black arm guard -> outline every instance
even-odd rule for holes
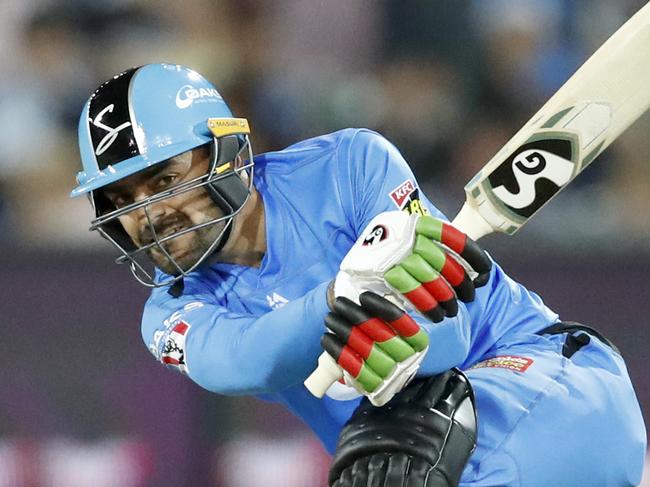
[[[456,368],[437,376],[415,380],[383,407],[375,407],[365,398],[341,432],[329,476],[329,486],[337,487],[354,486],[378,485],[388,487],[450,487],[458,485],[463,470],[476,445],[476,417],[473,392],[465,375]]]

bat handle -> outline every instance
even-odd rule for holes
[[[318,359],[318,366],[304,382],[304,384],[311,394],[318,398],[322,398],[331,385],[343,377],[343,374],[341,369],[336,362],[327,352],[323,352]]]
[[[456,216],[451,223],[452,225],[469,236],[472,240],[477,240],[486,235],[494,232],[494,228],[481,214],[476,207],[466,200],[463,205],[460,211]]]

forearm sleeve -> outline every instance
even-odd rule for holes
[[[321,350],[319,340],[325,328],[323,319],[327,311],[326,293],[327,283],[323,284],[281,308],[258,317],[233,313],[214,303],[206,296],[188,295],[178,299],[166,299],[162,302],[150,299],[145,310],[142,329],[145,342],[156,357],[166,365],[170,365],[170,355],[173,359],[171,364],[204,388],[217,393],[235,395],[275,392],[301,382],[315,366]]]

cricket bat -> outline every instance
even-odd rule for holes
[[[589,165],[625,130],[650,108],[650,3],[648,3],[611,36],[478,173],[465,186],[466,200],[452,224],[475,240],[495,231],[513,235],[547,203]],[[339,366],[326,352],[319,359],[319,366],[305,382],[307,389],[317,397],[322,397],[331,385],[342,376]]]

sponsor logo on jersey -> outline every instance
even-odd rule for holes
[[[163,321],[163,328],[156,330],[153,334],[152,342],[149,343],[149,350],[156,359],[164,363],[162,359],[164,351],[168,343],[168,339],[179,324],[182,323],[188,328],[184,331],[186,333],[190,326],[186,320],[180,320],[184,313],[204,306],[202,302],[194,301],[183,306],[182,310],[176,311]],[[183,326],[180,327],[182,330]]]
[[[361,246],[373,246],[384,240],[388,237],[388,232],[387,228],[383,225],[379,224],[374,227],[371,231],[364,239]]]
[[[203,307],[205,305],[201,302],[195,301],[196,302],[191,302],[185,305],[184,304],[183,311],[189,311]]]
[[[408,179],[388,194],[397,207],[397,208],[410,214],[427,215],[429,212],[419,199],[419,189],[410,178]]]
[[[286,305],[289,301],[288,299],[282,296],[275,292],[271,294],[266,296],[267,302],[270,308],[274,310],[278,309]]]
[[[186,340],[187,334],[191,326],[184,321],[178,321],[169,331],[162,346],[161,355],[161,362],[169,367],[174,368],[184,374],[188,373],[185,350]]]
[[[195,103],[216,101],[217,100],[222,100],[221,96],[217,90],[213,88],[196,88],[191,85],[183,85],[178,91],[175,98],[176,106],[180,109],[185,109],[191,106]]]
[[[522,373],[526,371],[535,360],[526,357],[507,355],[502,356],[498,356],[485,360],[474,365],[469,369],[490,368],[502,368]]]
[[[408,179],[392,191],[390,192],[390,196],[399,209],[403,209],[405,203],[408,197],[417,189],[415,185],[411,179]]]
[[[160,361],[160,347],[163,336],[166,334],[166,330],[156,330],[153,335],[153,341],[149,345],[149,350],[156,360]]]

